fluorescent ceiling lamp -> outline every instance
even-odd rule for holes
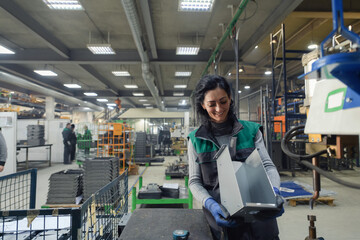
[[[184,93],[179,92],[175,92],[174,91],[173,96],[184,96]]]
[[[34,72],[42,76],[57,76],[58,74],[50,70],[34,70]]]
[[[152,105],[148,103],[144,103],[146,104],[143,104],[143,106],[150,106]]]
[[[94,92],[84,92],[84,95],[89,96],[98,96],[98,94]]]
[[[318,48],[318,45],[316,44],[311,44],[307,46],[308,49],[313,50]]]
[[[178,72],[175,72],[175,77],[187,77],[191,76],[192,72],[188,72],[184,71],[185,72],[180,71],[176,71]]]
[[[230,73],[229,71],[228,76],[231,76],[231,72]]]
[[[211,12],[213,6],[214,0],[179,0],[178,11],[182,11],[201,12]]]
[[[181,100],[183,101],[179,102],[179,105],[183,106],[187,105],[186,100]]]
[[[255,48],[256,50],[258,47],[258,45],[256,45]]]
[[[187,85],[174,85],[174,88],[187,88]]]
[[[125,88],[138,88],[138,86],[136,85],[124,85]]]
[[[176,55],[197,55],[199,51],[200,47],[198,46],[177,46],[176,51]]]
[[[0,46],[0,54],[14,54],[16,53],[7,48],[1,45]]]
[[[127,71],[112,71],[112,74],[116,76],[131,76],[129,72]]]
[[[109,109],[113,110],[115,108],[111,106],[108,106],[108,110]]]
[[[105,105],[110,106],[117,106],[117,104],[113,103],[108,103]]]
[[[147,109],[153,109],[153,107],[152,106],[148,106],[148,107],[145,108]]]
[[[108,102],[108,99],[97,99],[98,102]]]
[[[272,73],[272,71],[265,71],[265,75],[271,75]]]
[[[239,90],[238,93],[241,93],[241,90]]]
[[[147,102],[149,100],[145,99],[139,99],[139,102]]]
[[[243,87],[246,89],[250,89],[250,87],[251,86],[247,85]]]
[[[144,93],[132,93],[134,97],[135,96],[144,96]]]
[[[87,48],[94,54],[104,55],[108,55],[115,54],[115,51],[112,49],[110,44],[87,44]]]
[[[90,108],[89,107],[85,107],[82,109],[86,110],[90,110]]]
[[[81,86],[77,84],[64,84],[65,87],[70,88],[81,88]]]
[[[83,10],[83,8],[82,6],[78,0],[43,0],[43,1],[50,9],[57,10]]]

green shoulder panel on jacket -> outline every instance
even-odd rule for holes
[[[241,120],[238,121],[243,125],[244,128],[237,134],[238,139],[237,140],[237,149],[241,149],[255,147],[254,140],[258,131],[261,126],[260,124],[253,122]]]
[[[210,141],[202,139],[195,137],[195,133],[196,133],[198,129],[196,129],[189,134],[188,139],[190,139],[195,149],[195,150],[198,154],[208,152],[218,151],[218,147],[215,144]]]

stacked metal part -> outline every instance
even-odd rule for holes
[[[91,195],[112,181],[119,176],[119,159],[115,157],[107,157],[109,158],[104,158],[86,159],[83,166],[84,166],[84,199],[88,199]]]
[[[146,133],[144,132],[136,132],[135,152],[135,158],[145,158],[146,156]]]
[[[43,145],[45,144],[44,135],[44,125],[28,125],[27,128],[27,144],[30,145]]]
[[[84,171],[81,169],[69,169],[52,174],[49,179],[49,187],[47,200],[47,204],[76,204],[76,197],[81,196],[83,192],[83,177]]]

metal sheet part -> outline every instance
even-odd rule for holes
[[[228,211],[232,217],[241,217],[248,218],[254,215],[261,214],[261,211],[275,210],[277,209],[276,202],[276,197],[271,184],[266,173],[257,149],[255,149],[245,162],[232,161],[230,155],[228,147],[226,146],[217,157],[217,164],[221,199],[221,203]]]

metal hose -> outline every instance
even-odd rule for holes
[[[313,154],[309,155],[302,155],[296,154],[290,151],[288,144],[292,137],[304,133],[304,125],[302,125],[294,128],[288,131],[285,135],[281,142],[281,147],[284,153],[288,156],[294,160],[299,164],[301,164],[311,169],[316,171],[320,174],[333,181],[337,183],[351,188],[360,189],[360,184],[358,184],[342,180],[337,177],[333,174],[326,171],[320,168],[315,166],[311,163],[307,161],[304,160],[309,159],[310,159],[321,155],[327,153],[327,150],[323,150]]]

